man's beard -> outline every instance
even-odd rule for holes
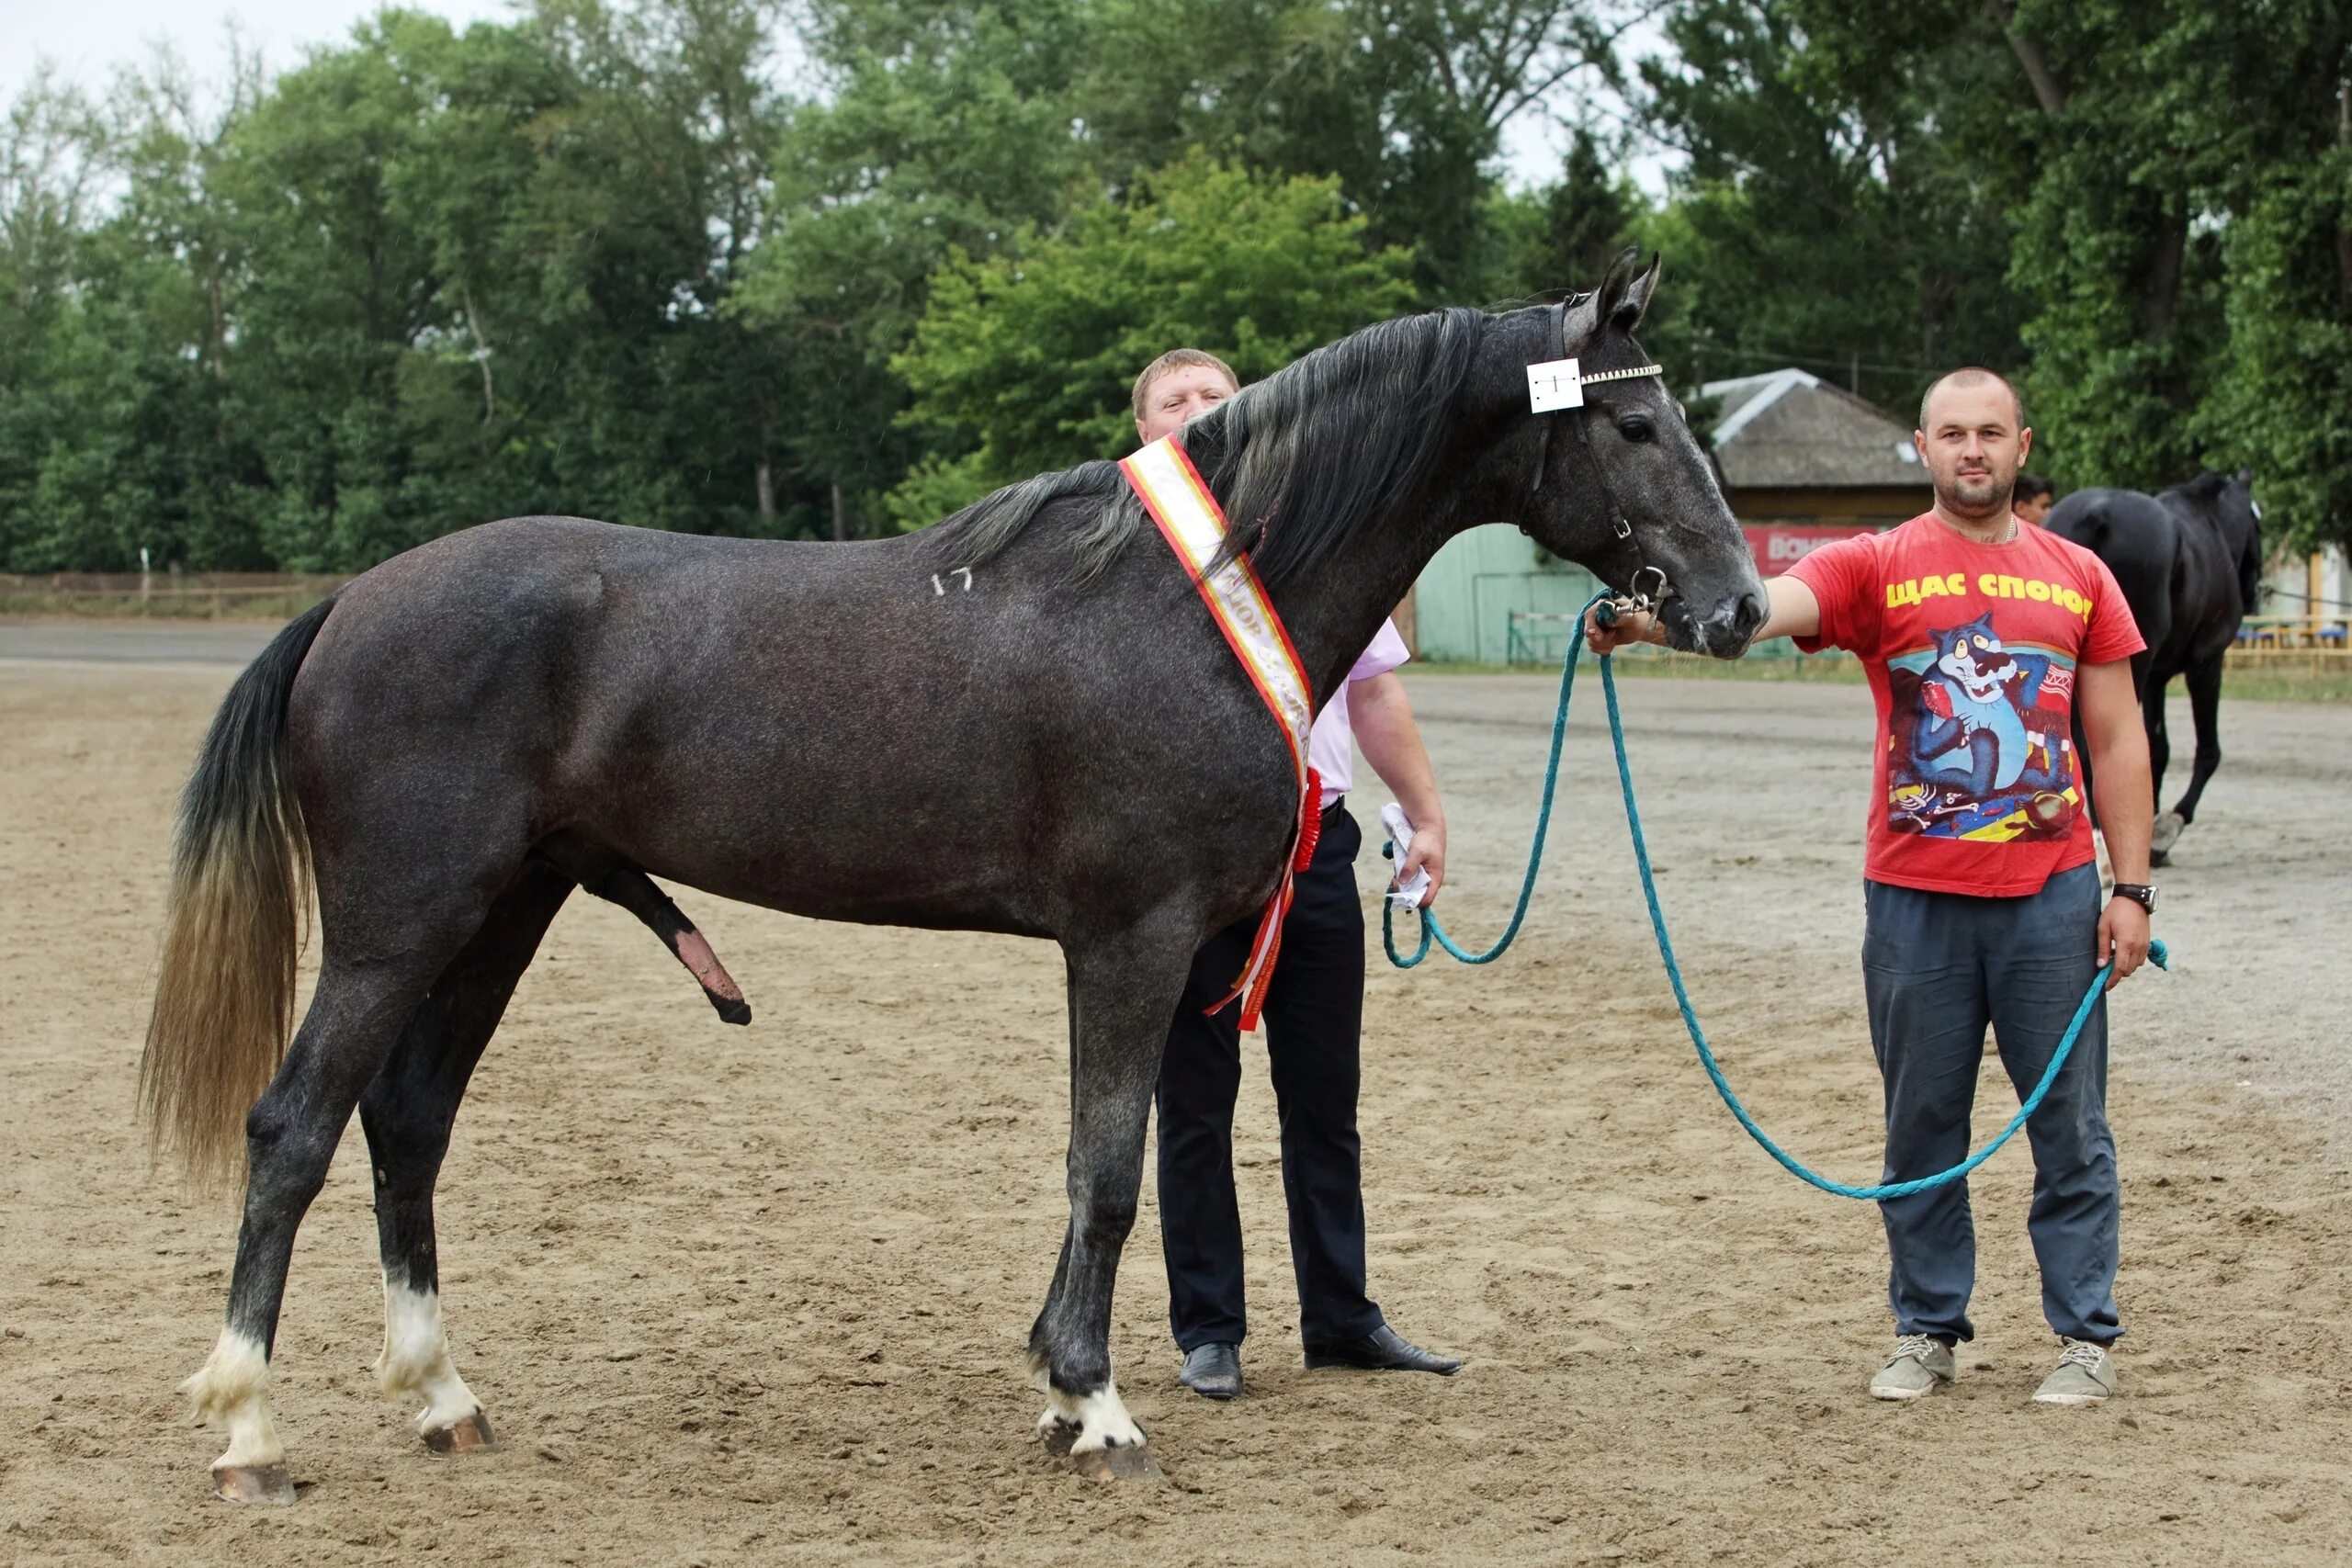
[[[1938,501],[1950,510],[1964,513],[1987,512],[1995,508],[2010,491],[2014,477],[2006,479],[1994,471],[1981,476],[1955,475],[1948,485],[1940,480],[1935,486]]]

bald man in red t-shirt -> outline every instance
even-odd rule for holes
[[[2129,659],[2144,646],[2117,584],[2098,558],[2013,515],[2011,488],[2032,443],[2014,389],[1995,372],[1971,367],[1943,377],[1924,398],[1915,444],[1934,481],[1935,507],[1895,529],[1825,547],[1767,584],[1771,610],[1757,638],[1791,636],[1804,650],[1841,647],[1861,658],[1876,703],[1879,737],[1866,849],[1865,997],[1886,1100],[1885,1182],[1917,1179],[1962,1162],[1970,1149],[1969,1116],[1988,1023],[2021,1100],[2039,1080],[2097,971],[2111,958],[2119,982],[2145,960],[2154,892],[2147,884],[2153,796],[2148,751]],[[2034,1398],[2056,1405],[2100,1404],[2113,1393],[2120,1192],[2105,1104],[2107,1038],[2104,998],[2093,1010],[2064,1068],[2027,1127],[2037,1171],[2029,1224],[2042,1277],[2044,1314],[2064,1348]],[[1915,1400],[1954,1381],[1954,1342],[1973,1337],[1973,1228],[1964,1180],[1883,1203],[1897,1339],[1869,1386],[1879,1399]],[[2074,752],[2078,717],[2118,884],[2102,909],[2081,761]],[[1637,614],[1587,632],[1600,653],[1631,640],[1663,641],[1651,617]]]

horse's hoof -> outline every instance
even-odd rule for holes
[[[1160,1482],[1167,1478],[1146,1443],[1078,1452],[1072,1456],[1072,1465],[1079,1474],[1099,1481]]]
[[[1077,1452],[1074,1446],[1081,1432],[1078,1425],[1051,1420],[1039,1427],[1038,1436],[1051,1458],[1068,1461],[1078,1474],[1103,1481],[1161,1481],[1167,1479],[1145,1442]]]
[[[426,1431],[423,1434],[424,1444],[435,1454],[457,1454],[489,1449],[493,1446],[494,1440],[485,1412],[478,1411],[447,1427]]]
[[[231,1503],[290,1506],[297,1501],[296,1491],[284,1462],[253,1466],[216,1466],[212,1471],[217,1496]]]
[[[2155,819],[2152,829],[2151,848],[2152,857],[2160,862],[2177,843],[2187,825],[2177,812],[2167,812]]]

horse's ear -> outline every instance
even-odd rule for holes
[[[1638,251],[1631,246],[1615,255],[1592,299],[1596,324],[1616,323],[1620,310],[1626,302],[1628,291],[1634,282]]]
[[[1649,265],[1627,283],[1609,319],[1620,330],[1630,334],[1645,315],[1662,265],[1662,254],[1654,254]],[[1620,258],[1621,265],[1629,265],[1638,254],[1637,250],[1628,249]]]

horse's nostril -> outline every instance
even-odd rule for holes
[[[1762,592],[1751,592],[1743,594],[1737,604],[1733,618],[1733,629],[1736,637],[1743,643],[1749,639],[1765,620],[1768,613],[1767,602]]]

